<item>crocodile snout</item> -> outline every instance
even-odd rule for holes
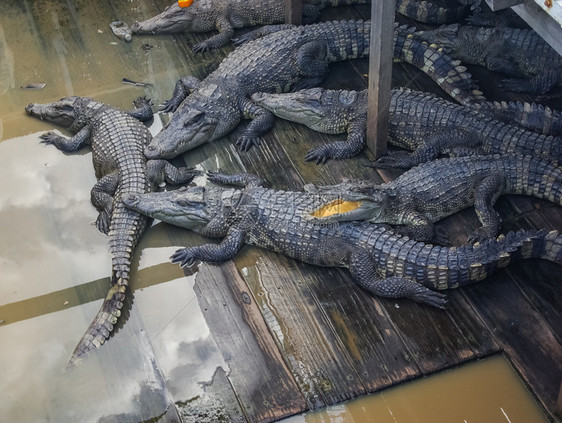
[[[25,108],[26,113],[28,114],[32,114],[32,111],[35,105],[34,103],[29,103],[31,104],[28,104]]]

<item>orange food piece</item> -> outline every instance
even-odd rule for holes
[[[193,2],[193,0],[178,0],[178,5],[181,7],[189,7]]]

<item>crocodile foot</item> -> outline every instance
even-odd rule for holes
[[[179,101],[174,98],[171,98],[173,99],[163,101],[163,102],[160,107],[160,111],[166,113],[171,113],[175,112],[181,103],[182,100]]]
[[[178,263],[182,267],[191,267],[195,262],[197,260],[195,256],[196,248],[183,248],[177,250],[170,258],[172,263]]]
[[[312,149],[308,151],[305,157],[305,162],[310,162],[315,161],[317,165],[320,164],[325,164],[331,157],[328,146],[324,145],[319,147]]]
[[[487,239],[494,238],[496,235],[495,231],[485,227],[480,227],[477,229],[469,236],[467,241],[471,244],[480,243],[486,240]]]
[[[196,44],[192,49],[193,53],[203,53],[211,50],[211,47],[209,42],[203,41],[203,42]]]
[[[102,210],[99,214],[96,220],[96,226],[99,231],[106,235],[109,233],[110,223],[111,217],[110,219],[110,215],[106,210]]]
[[[258,146],[260,145],[260,141],[259,137],[247,136],[241,136],[236,142],[236,144],[239,148],[241,151],[246,152],[250,150],[254,145]]]

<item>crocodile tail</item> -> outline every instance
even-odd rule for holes
[[[500,121],[512,124],[546,135],[562,136],[562,112],[536,103],[505,101],[500,102],[486,102],[476,105],[478,111]]]
[[[92,350],[99,348],[109,337],[120,315],[128,284],[128,279],[119,278],[112,286],[108,292],[100,309],[92,322],[74,350],[71,357],[68,362],[66,368],[68,369],[72,367],[86,354]]]
[[[430,2],[415,0],[396,0],[396,10],[401,14],[417,21],[418,21],[430,24],[442,24],[459,21],[468,15],[470,11],[470,6],[466,4],[461,6],[447,7],[440,7]]]
[[[467,72],[466,67],[460,65],[460,62],[451,58],[435,45],[431,45],[421,40],[414,34],[415,28],[411,28],[406,25],[401,26],[395,25],[394,58],[402,60],[415,66],[427,74],[446,92],[457,101],[463,105],[467,105],[485,100],[482,93],[473,81],[471,74]]]

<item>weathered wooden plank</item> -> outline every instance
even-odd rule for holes
[[[367,145],[376,159],[386,153],[388,128],[391,80],[392,78],[393,44],[395,0],[387,0],[385,1],[373,1],[371,7],[371,24],[369,66],[369,79],[367,117]]]
[[[508,272],[499,272],[487,283],[481,283],[465,288],[465,292],[478,313],[487,325],[525,380],[538,397],[545,409],[552,413],[554,408],[562,375],[562,346],[554,336],[551,328],[545,321],[540,312],[530,304],[517,285],[513,283]]]
[[[201,307],[214,338],[229,368],[228,378],[233,386],[244,413],[250,422],[267,422],[305,411],[306,404],[291,374],[286,366],[258,308],[244,281],[240,276],[232,261],[218,265],[201,265],[196,279],[195,290]]]
[[[238,266],[243,268],[242,274],[252,293],[296,381],[310,408],[315,409],[340,402],[360,395],[366,392],[346,350],[332,330],[332,324],[326,317],[322,309],[315,301],[310,289],[317,276],[302,271],[303,264],[273,253],[259,250],[259,260],[253,256],[257,251],[246,251],[236,259]]]
[[[285,21],[287,24],[300,25],[302,22],[302,0],[285,0]]]

